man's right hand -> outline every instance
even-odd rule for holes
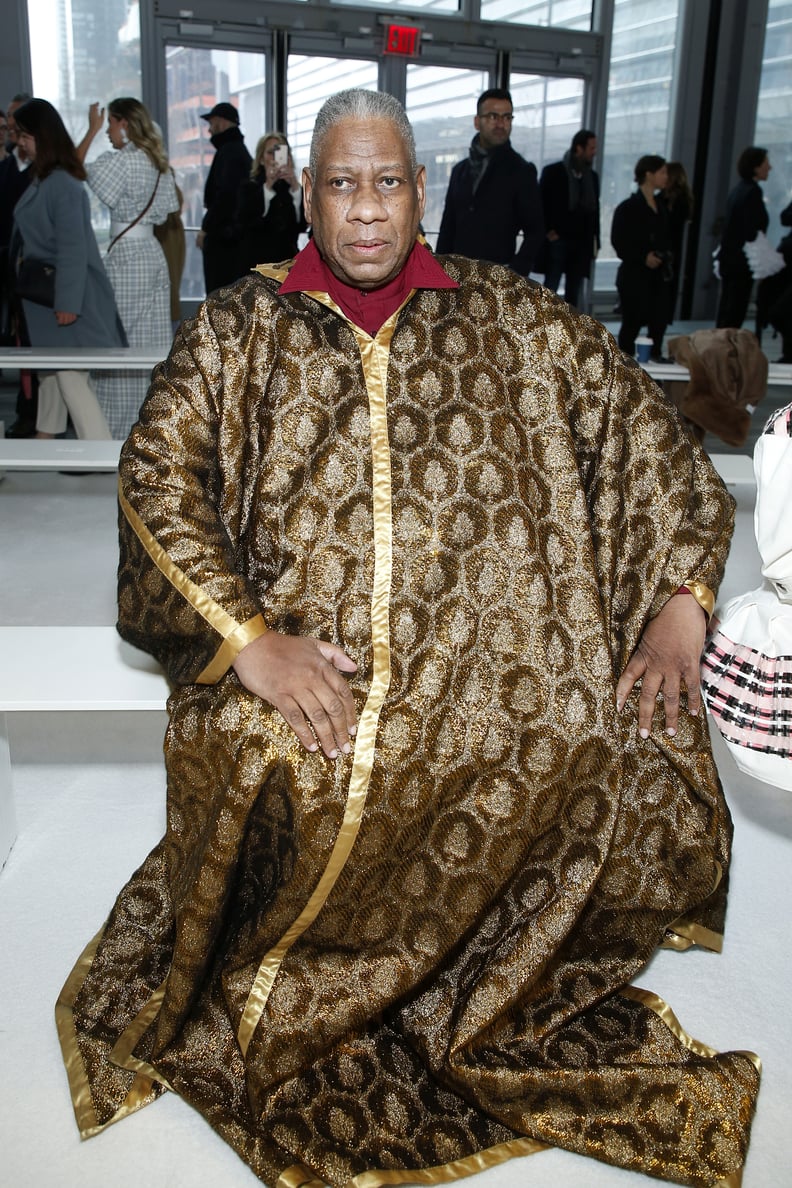
[[[339,647],[315,638],[285,635],[275,631],[268,631],[240,651],[233,666],[241,682],[247,689],[270,703],[279,711],[308,751],[315,752],[320,746],[328,758],[335,759],[339,752],[350,753],[350,738],[356,734],[357,722],[354,700],[348,684],[341,674],[357,672],[357,664]]]
[[[206,234],[204,230],[199,230],[196,235],[196,241],[195,239],[196,246],[199,250],[203,250]]]

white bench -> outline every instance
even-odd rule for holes
[[[728,487],[742,484],[753,484],[755,480],[752,457],[746,454],[736,454],[709,454],[710,459],[721,478]]]
[[[117,471],[122,442],[117,440],[53,439],[49,440],[32,438],[16,439],[0,438],[0,471],[36,471],[45,470],[68,471]]]
[[[685,381],[689,379],[689,372],[687,368],[676,363],[662,364],[651,362],[641,365],[647,373],[659,382],[674,380],[680,380]],[[792,364],[784,364],[770,363],[768,367],[768,375],[767,384],[768,388],[778,386],[792,386]]]
[[[0,370],[46,370],[50,371],[74,369],[91,371],[128,369],[149,371],[165,357],[161,349],[154,351],[142,348],[66,348],[2,347],[0,351]]]
[[[5,439],[0,437],[0,471],[33,471],[46,470],[103,471],[108,472],[117,470],[122,443],[118,441],[92,441],[69,439],[41,440],[31,439]],[[745,454],[711,454],[711,460],[727,485],[754,482],[752,458]]]
[[[14,713],[50,711],[125,712],[164,710],[169,688],[164,674],[152,657],[125,643],[112,626],[0,626],[0,867],[5,863],[17,833],[7,715]]]

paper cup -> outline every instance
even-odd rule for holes
[[[639,362],[644,363],[649,361],[651,352],[653,345],[653,341],[651,338],[642,336],[635,339],[635,357]]]

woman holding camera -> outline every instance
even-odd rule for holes
[[[665,361],[662,351],[663,339],[668,322],[669,292],[673,277],[671,258],[671,238],[667,212],[659,193],[667,184],[666,159],[657,155],[644,155],[635,165],[635,180],[639,188],[615,209],[611,231],[611,242],[621,262],[616,282],[622,308],[622,322],[618,336],[618,344],[626,354],[634,355],[636,334],[646,325],[652,342],[651,357],[656,362]]]
[[[283,133],[274,131],[265,134],[258,141],[251,171],[251,178],[239,191],[235,221],[238,229],[239,275],[243,275],[260,263],[277,262],[292,258],[298,251],[298,235],[306,226],[302,206],[302,192],[287,139]]]

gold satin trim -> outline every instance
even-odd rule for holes
[[[397,314],[397,310],[373,339],[360,329],[353,326],[358,339],[369,400],[373,479],[373,510],[375,557],[371,612],[373,655],[373,672],[371,684],[358,726],[348,793],[343,819],[327,864],[306,905],[278,942],[262,959],[245,1004],[237,1034],[240,1049],[245,1056],[286,953],[311,925],[324,905],[350,854],[359,832],[373,764],[380,711],[390,683],[390,640],[389,607],[392,578],[392,536],[391,475],[386,402],[387,368],[390,345]],[[334,308],[334,303],[324,294],[317,294],[317,299]]]
[[[264,264],[256,265],[251,271],[255,271],[265,277],[276,280],[281,283],[289,276],[290,268],[277,267],[272,264]],[[293,259],[289,264],[293,264]]]
[[[113,1124],[153,1101],[152,1078],[138,1072],[121,1106],[106,1122],[100,1123],[96,1115],[87,1074],[79,1048],[73,1013],[74,1003],[92,964],[104,931],[104,926],[84,949],[72,970],[58,998],[55,1009],[56,1024],[69,1083],[75,1117],[82,1140],[91,1138]],[[157,1080],[164,1084],[163,1079],[155,1074]]]
[[[301,1164],[294,1164],[284,1170],[276,1181],[275,1188],[326,1188],[325,1182],[315,1177],[314,1173]]]
[[[515,1157],[526,1156],[548,1149],[550,1145],[526,1137],[505,1142],[465,1158],[442,1165],[423,1169],[371,1170],[351,1178],[348,1183],[355,1188],[378,1188],[383,1185],[409,1184],[438,1185],[479,1173],[499,1165]]]
[[[720,1054],[718,1050],[692,1037],[682,1026],[668,1003],[652,992],[633,986],[627,986],[618,991],[621,995],[641,1003],[660,1017],[672,1033],[690,1051],[710,1060]],[[743,1056],[749,1060],[761,1075],[761,1060],[755,1053],[744,1050],[736,1050],[734,1054]],[[722,1182],[728,1184],[728,1179]]]
[[[702,582],[685,580],[683,583],[705,612],[708,618],[712,615],[715,604],[715,596],[712,590]]]
[[[214,684],[228,671],[244,647],[266,633],[269,629],[262,615],[258,614],[244,623],[238,625],[231,635],[227,636],[213,658],[196,678],[196,684]]]
[[[667,926],[665,936],[659,947],[681,951],[686,951],[695,944],[714,952],[721,953],[723,946],[723,935],[700,924],[687,919],[683,914]],[[715,874],[709,897],[715,892],[723,877],[723,865],[715,859]]]
[[[134,1047],[159,1014],[164,998],[167,978],[154,992],[135,1018],[118,1039],[109,1056],[110,1062],[129,1071],[134,1071],[150,1081],[157,1081],[167,1089],[173,1091],[167,1080],[149,1063],[132,1055]]]
[[[265,632],[267,628],[262,615],[257,615],[241,625],[183,572],[172,560],[125,497],[119,476],[119,503],[124,514],[152,561],[164,576],[194,609],[224,641],[213,658],[198,676],[196,683],[214,683],[223,675],[244,646]]]
[[[678,921],[668,927],[660,947],[671,949],[682,952],[695,945],[705,948],[713,952],[720,953],[723,947],[723,935],[699,924]]]

